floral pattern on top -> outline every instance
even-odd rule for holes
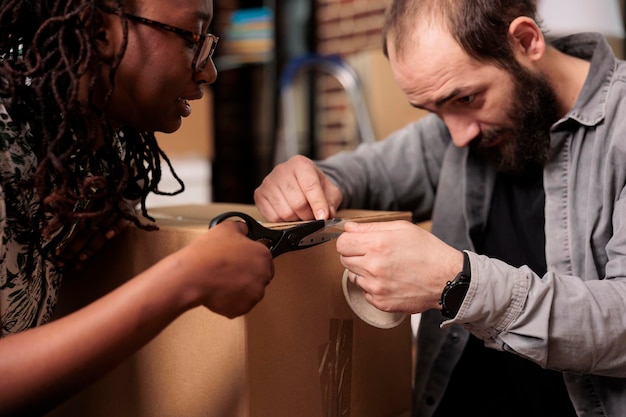
[[[0,249],[0,338],[49,322],[57,301],[61,278],[61,270],[50,261],[42,257],[36,248],[42,237],[35,219],[39,204],[34,185],[34,175],[37,165],[37,158],[31,146],[33,139],[29,125],[19,125],[12,120],[5,107],[0,102],[0,234],[2,239]]]

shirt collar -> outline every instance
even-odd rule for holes
[[[575,104],[565,117],[555,124],[555,128],[569,119],[574,120],[583,125],[592,126],[599,124],[605,117],[607,99],[617,61],[611,47],[603,36],[597,33],[584,33],[557,39],[552,42],[553,46],[566,54],[584,59],[590,62],[590,70]]]

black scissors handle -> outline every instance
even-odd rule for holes
[[[263,226],[251,216],[244,213],[231,211],[223,213],[213,218],[208,226],[211,228],[227,219],[234,218],[238,218],[244,221],[248,228],[248,232],[246,236],[253,240],[258,241],[266,245],[270,250],[274,258],[286,252],[302,249],[310,246],[300,244],[301,240],[312,233],[321,229],[325,226],[325,222],[321,220],[308,222],[286,229],[270,229]]]

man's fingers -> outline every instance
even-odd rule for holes
[[[254,200],[264,218],[271,221],[288,221],[318,219],[327,219],[336,215],[336,208],[341,204],[342,196],[340,191],[322,172],[313,161],[301,155],[296,155],[287,161],[275,167],[255,191]]]
[[[405,220],[396,220],[392,221],[372,222],[367,223],[363,223],[349,222],[345,223],[344,228],[345,232],[360,233],[378,232],[387,231],[391,231],[406,227],[407,224],[412,224]]]
[[[297,185],[298,184],[303,195],[306,200],[307,209],[299,208],[298,213],[302,212],[307,214],[310,212],[316,220],[329,219],[331,212],[324,190],[322,183],[322,178],[323,174],[314,166],[313,169],[300,171],[295,172]]]

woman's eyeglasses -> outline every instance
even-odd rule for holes
[[[134,22],[150,26],[177,34],[190,43],[196,45],[196,51],[192,63],[192,67],[195,72],[200,72],[204,70],[208,61],[213,55],[217,45],[219,37],[210,33],[197,33],[173,26],[160,22],[123,12],[103,6],[98,7],[105,12],[118,15]]]

